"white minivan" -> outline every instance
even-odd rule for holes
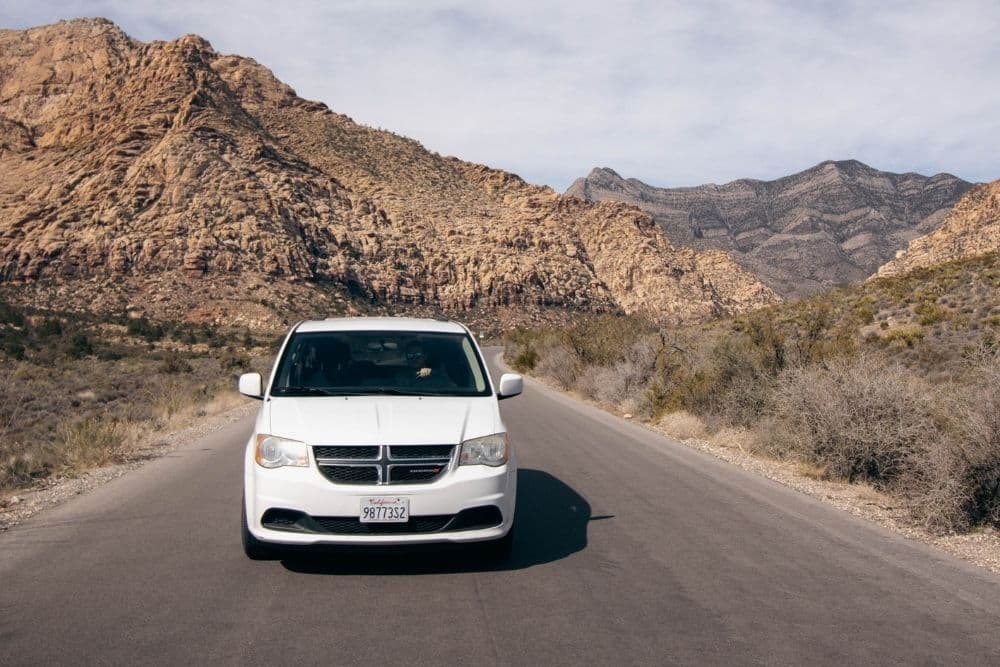
[[[449,320],[401,318],[342,318],[301,322],[293,327],[284,341],[267,386],[256,372],[239,377],[239,392],[263,402],[245,453],[242,535],[245,552],[252,559],[272,557],[276,545],[398,545],[441,542],[482,542],[496,557],[510,554],[515,507],[517,463],[497,402],[522,392],[522,377],[504,373],[496,392],[476,341],[467,328]]]

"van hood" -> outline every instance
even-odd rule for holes
[[[274,435],[314,444],[340,445],[457,444],[465,440],[495,433],[500,424],[496,401],[493,397],[407,397],[359,396],[355,397],[271,397],[268,403],[269,424],[268,431]]]

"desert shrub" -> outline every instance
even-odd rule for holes
[[[925,326],[932,325],[944,321],[950,317],[948,311],[932,301],[924,301],[915,308],[918,323]]]
[[[227,350],[224,354],[219,357],[219,362],[222,369],[229,371],[241,371],[249,367],[250,363],[250,359],[247,354],[239,353],[232,350]]]
[[[169,353],[163,360],[157,370],[161,373],[169,374],[190,373],[194,370],[189,361],[177,353]]]
[[[128,424],[101,416],[89,416],[82,419],[61,425],[56,429],[55,446],[65,464],[74,470],[103,465],[119,460],[124,453],[129,433]]]
[[[875,322],[876,311],[872,297],[865,297],[856,304],[853,315],[858,324],[865,325],[871,324]]]
[[[149,342],[155,342],[161,340],[164,336],[164,329],[162,325],[151,322],[147,317],[143,316],[138,318],[129,319],[126,328],[129,335],[140,337]]]
[[[0,441],[0,490],[19,487],[28,484],[34,480],[49,475],[59,464],[58,457],[54,447],[50,443],[42,441],[31,441],[27,444],[14,440],[5,438]]]
[[[890,332],[885,336],[884,341],[891,343],[899,343],[910,349],[925,337],[925,333],[920,328],[900,328]]]
[[[504,347],[504,359],[516,370],[523,372],[529,372],[534,369],[539,359],[536,346],[539,335],[535,332],[519,328],[512,331],[506,332],[503,339]]]
[[[158,427],[164,427],[169,425],[179,418],[185,418],[199,413],[201,408],[208,400],[212,393],[217,387],[206,384],[192,385],[191,381],[177,377],[166,377],[160,376],[151,383],[151,394],[152,415]]]
[[[655,367],[659,341],[648,337],[637,341],[625,352],[623,359],[606,366],[585,366],[577,379],[576,388],[583,394],[599,401],[617,406],[629,412],[635,411],[640,405],[644,405],[644,394]]]
[[[868,481],[885,488],[912,473],[927,446],[942,439],[941,426],[935,418],[935,407],[932,393],[927,386],[899,366],[870,355],[835,360],[827,365],[792,368],[781,375],[771,395],[771,432],[764,445],[773,453],[790,454],[813,464],[826,466],[830,476],[851,481]]]
[[[25,379],[28,373],[26,364],[14,362],[0,366],[0,440],[6,440],[9,433],[16,428],[24,418],[24,409],[29,397],[30,392]]]
[[[673,359],[657,382],[650,385],[647,400],[658,390],[663,396],[663,408],[667,410],[683,409],[705,418],[711,417],[732,425],[751,425],[765,410],[768,395],[777,375],[787,364],[787,354],[784,338],[766,323],[758,322],[742,325],[737,332],[717,338],[691,354],[681,356],[672,355]]]
[[[88,337],[85,333],[79,332],[74,334],[67,349],[67,355],[71,358],[78,359],[94,354],[94,348]]]
[[[11,305],[4,302],[0,302],[0,323],[9,324],[19,328],[25,325],[25,318],[23,312],[19,309]]]
[[[583,365],[609,366],[625,358],[632,346],[645,336],[652,332],[651,326],[643,320],[633,317],[607,315],[599,317],[586,318],[566,329],[563,334],[565,341]]]
[[[799,363],[806,363],[819,360],[825,356],[823,348],[830,328],[835,321],[835,315],[831,306],[826,300],[811,300],[803,303],[798,309],[797,315],[790,324],[792,345],[792,351]]]
[[[2,349],[4,354],[14,360],[21,360],[25,359],[26,349],[23,336],[4,336],[0,345],[0,349]]]
[[[63,331],[61,321],[57,318],[44,318],[35,328],[35,332],[38,337],[43,339],[57,337],[61,336]]]
[[[23,380],[25,375],[23,364],[13,363],[0,367],[0,489],[8,488],[29,482],[33,479],[46,474],[54,465],[54,459],[44,442],[30,441],[31,445],[25,445],[16,438],[17,429],[25,418],[25,408],[28,398],[28,392]]]
[[[977,524],[1000,526],[1000,355],[991,353],[970,369],[965,386],[951,389],[945,396],[945,409],[950,418],[949,433],[924,451],[912,483],[914,509],[929,529],[940,531],[964,531]]]
[[[578,373],[578,360],[574,352],[563,343],[556,341],[548,341],[541,344],[535,355],[535,361],[533,369],[539,375],[552,379],[561,389],[568,389],[572,387],[577,379]]]

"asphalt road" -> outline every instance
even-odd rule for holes
[[[51,510],[0,536],[0,665],[83,664],[838,664],[1000,664],[1000,578],[903,539],[802,495],[528,382],[524,395],[501,405],[522,464],[514,557],[505,567],[488,567],[466,551],[295,555],[279,561],[251,562],[242,555],[238,531],[242,447],[251,424],[242,422],[183,448],[64,506]]]

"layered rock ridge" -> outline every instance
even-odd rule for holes
[[[1000,180],[976,186],[969,191],[947,215],[941,225],[931,233],[911,241],[905,249],[898,252],[896,257],[878,270],[876,278],[906,274],[916,269],[929,267],[946,262],[1000,252]]]
[[[570,187],[565,194],[593,202],[611,200],[637,205],[654,217],[673,243],[701,250],[723,250],[783,297],[798,298],[836,286],[865,280],[911,240],[935,229],[971,184],[946,173],[928,177],[913,173],[899,174],[879,171],[854,160],[825,162],[799,173],[772,181],[741,179],[727,184],[677,188],[656,188],[635,179],[625,179],[610,169],[596,169]]]

